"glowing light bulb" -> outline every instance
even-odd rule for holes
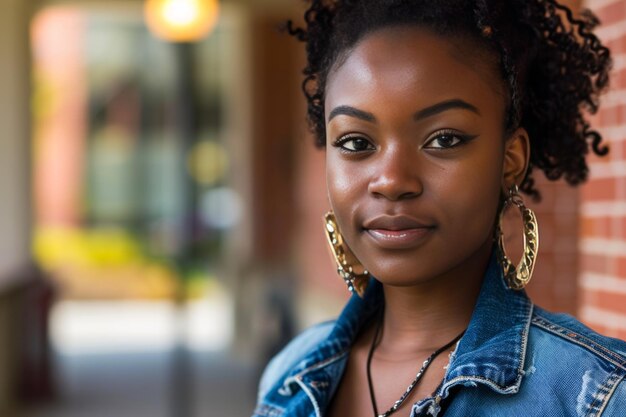
[[[201,39],[208,35],[215,26],[218,20],[219,14],[219,5],[217,0],[146,0],[144,10],[147,25],[153,34],[158,37],[169,41],[184,42],[196,41]]]
[[[162,12],[164,17],[170,24],[178,26],[184,26],[192,24],[194,20],[199,13],[198,6],[196,2],[189,0],[180,0],[178,1],[171,1],[163,4],[163,10]]]

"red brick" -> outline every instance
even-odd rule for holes
[[[622,340],[626,340],[626,330],[621,329],[617,331],[615,333],[609,336]]]
[[[609,329],[606,326],[596,323],[584,322],[585,326],[586,325],[597,332],[604,335],[608,335],[606,334],[609,333]]]
[[[618,52],[613,52],[616,53],[622,53],[626,51],[626,37],[624,36],[620,36],[622,37],[617,38],[617,42],[616,49]]]
[[[574,215],[578,213],[579,205],[579,195],[578,190],[563,186],[564,187],[558,187],[554,192],[556,198],[554,207],[555,211],[555,215],[560,216],[564,214],[569,215]]]
[[[625,256],[621,256],[619,257],[615,260],[616,270],[616,274],[620,277],[626,279],[626,254]],[[626,294],[624,297],[624,301],[626,304]]]
[[[622,201],[626,200],[626,177],[624,176],[620,176],[616,178],[616,200],[618,201]]]
[[[586,291],[582,291],[580,299],[581,303],[585,306],[593,306],[597,304],[597,293],[591,291],[585,290]]]
[[[604,274],[608,273],[608,265],[607,258],[604,256],[595,255],[587,254],[581,254],[580,259],[581,271],[595,273]]]
[[[612,39],[606,42],[605,41],[605,46],[610,49],[612,53],[619,53],[620,48],[620,44],[619,39]]]
[[[626,18],[626,7],[622,1],[617,1],[606,6],[599,8],[594,8],[593,10],[596,15],[600,20],[603,25],[605,25],[617,22]]]
[[[593,201],[612,200],[616,198],[615,187],[616,182],[614,178],[601,178],[599,179],[590,179],[581,189],[581,196],[584,201]]]
[[[535,283],[535,285],[541,285],[547,287],[551,287],[552,281],[554,277],[554,268],[552,260],[552,256],[542,256],[540,260],[539,255],[533,273],[533,280]]]
[[[580,223],[580,232],[582,237],[590,237],[598,235],[598,226],[595,218],[588,218],[582,217]]]
[[[622,104],[612,104],[602,107],[601,105],[599,112],[601,114],[600,119],[597,123],[593,125],[594,128],[598,128],[602,126],[619,126],[624,120],[626,113],[626,105]],[[621,93],[626,94],[626,69],[622,69],[619,71],[611,74],[611,83],[615,91],[619,91]],[[624,53],[626,53],[626,38],[623,39],[624,47]]]
[[[626,122],[626,105],[618,105],[617,108],[619,112],[619,124],[622,125]],[[626,72],[622,70],[622,74],[620,80],[620,87],[622,88],[626,87]]]
[[[620,120],[620,114],[618,106],[612,106],[610,107],[606,107],[602,108],[599,112],[599,125],[606,126],[614,126],[619,124]]]
[[[621,223],[620,232],[621,232],[620,236],[622,239],[626,239],[626,217],[621,217]]]
[[[622,340],[626,340],[626,330],[619,328],[606,327],[602,327],[602,331],[600,331],[594,328],[594,330],[598,331],[602,334],[606,336]]]
[[[608,156],[609,159],[614,162],[617,162],[626,160],[623,143],[621,142],[610,142],[610,150]],[[622,125],[626,125],[626,121],[621,123]]]
[[[616,51],[613,53],[623,53],[625,49],[625,47],[624,42],[622,37],[617,38],[613,39],[608,43],[610,44],[609,49],[610,47],[611,51]],[[621,87],[623,85],[620,83],[616,83],[612,85],[617,88]]]
[[[610,74],[611,78],[612,76],[611,82],[612,86],[616,89],[622,89],[626,88],[626,70],[621,69]],[[622,53],[626,52],[626,39],[621,38],[619,44],[622,45],[621,52]]]
[[[623,294],[617,294],[606,291],[591,290],[587,289],[584,293],[583,299],[586,306],[591,306],[610,311],[614,313],[626,315],[626,296]]]
[[[556,228],[555,228],[553,215],[549,216],[545,216],[537,219],[539,228],[540,238],[540,251],[544,251],[554,249],[553,246],[556,240]]]
[[[568,234],[573,235],[577,234],[578,220],[580,214],[578,209],[575,213],[555,213],[554,218],[556,228],[560,234]],[[575,204],[578,208],[579,204],[578,199]]]
[[[554,291],[558,296],[559,300],[566,300],[568,301],[577,298],[578,294],[578,286],[574,284],[577,277],[575,273],[567,273],[565,274],[557,274],[557,279],[554,285]]]
[[[599,156],[592,152],[590,152],[587,156],[587,163],[589,164],[606,162],[606,156]],[[604,146],[606,145],[611,146],[606,142],[608,141],[603,141],[602,145]],[[593,127],[598,127],[598,125],[597,125]]]
[[[592,115],[588,115],[588,119],[591,124],[591,126],[597,127],[600,126],[600,121],[598,113]]]
[[[581,237],[602,237],[606,238],[610,237],[609,219],[602,217],[582,217],[581,222]]]

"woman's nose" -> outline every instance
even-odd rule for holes
[[[377,166],[374,171],[368,186],[368,191],[376,197],[383,197],[392,201],[416,197],[423,193],[423,185],[420,179],[416,156],[410,150],[402,149],[395,149],[382,156],[377,162]]]

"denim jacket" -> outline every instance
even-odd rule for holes
[[[626,417],[626,342],[599,335],[568,315],[550,313],[534,305],[523,291],[514,291],[507,288],[494,252],[491,257],[468,329],[452,354],[442,383],[432,397],[423,399],[412,405],[410,416],[483,417],[540,417],[581,416]],[[269,363],[261,379],[257,404],[253,417],[320,417],[324,415],[344,372],[351,346],[360,328],[376,311],[383,301],[382,285],[372,277],[363,299],[353,296],[337,319],[311,327],[298,336]]]

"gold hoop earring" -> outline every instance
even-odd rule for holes
[[[325,229],[328,243],[337,266],[337,272],[347,285],[349,292],[358,294],[362,299],[369,280],[369,272],[357,263],[353,264],[349,263],[349,256],[354,257],[345,243],[337,225],[335,214],[331,211],[324,215]],[[357,269],[362,270],[360,273]]]
[[[509,191],[509,196],[505,201],[499,216],[499,221],[496,228],[496,238],[498,246],[498,259],[503,269],[504,277],[509,288],[515,290],[522,290],[528,284],[531,279],[536,259],[539,245],[539,241],[538,224],[534,212],[530,209],[526,207],[520,194],[518,186],[514,185]],[[524,250],[520,261],[516,268],[505,253],[503,232],[501,227],[503,216],[508,207],[514,205],[521,211],[523,226]]]

